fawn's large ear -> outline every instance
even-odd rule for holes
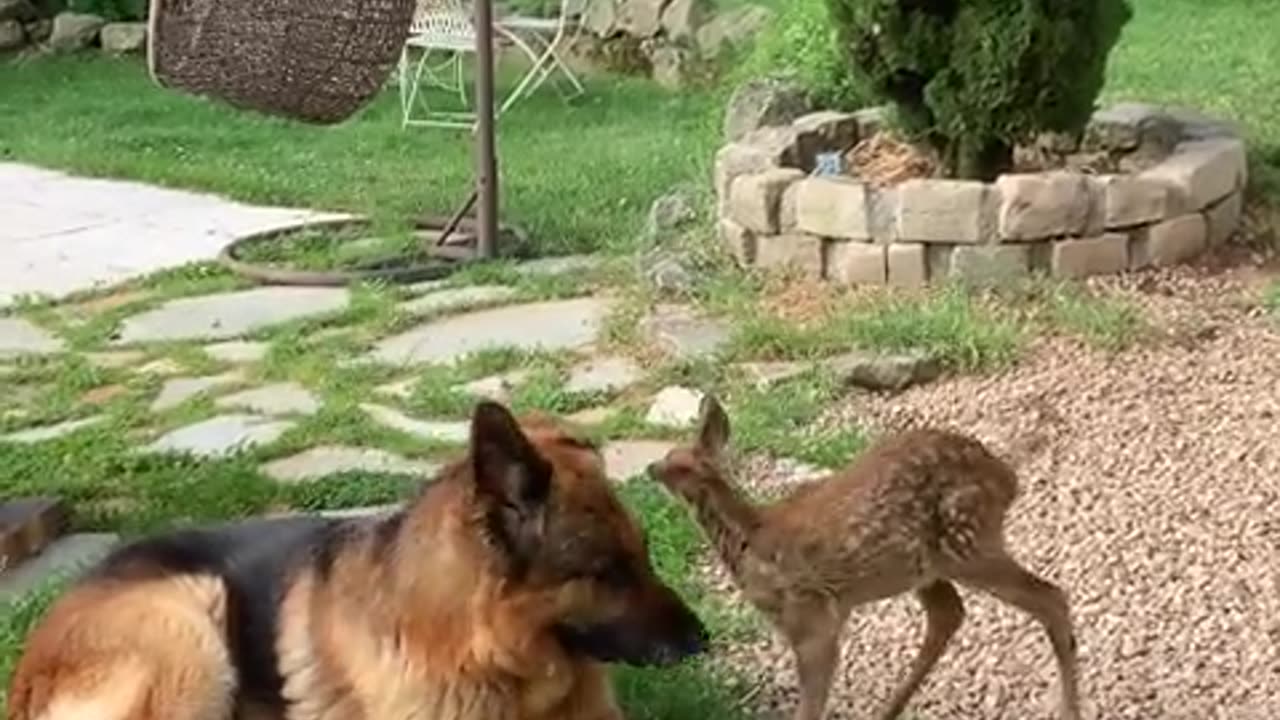
[[[714,396],[708,394],[703,397],[700,407],[700,414],[701,418],[698,439],[698,445],[701,450],[719,456],[727,445],[730,437],[730,423],[726,413]]]
[[[551,492],[552,467],[536,450],[507,409],[495,402],[484,401],[477,404],[473,412],[471,428],[471,454],[474,478],[479,494],[492,502],[489,517],[490,531],[514,559],[522,563],[536,553],[542,537],[544,524],[544,510]]]

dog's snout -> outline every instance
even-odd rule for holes
[[[704,653],[708,648],[710,644],[710,635],[706,628],[699,621],[691,634],[686,635],[686,641],[681,650],[684,656],[688,657],[698,655]]]
[[[648,478],[655,480],[659,479],[661,469],[661,465],[660,461],[655,461],[650,463],[646,467],[646,474]]]

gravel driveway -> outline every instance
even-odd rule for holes
[[[1023,494],[1012,510],[1010,544],[1025,563],[1069,590],[1079,634],[1086,717],[1143,720],[1259,720],[1280,717],[1280,323],[1241,302],[1247,291],[1235,275],[1209,275],[1186,269],[1110,282],[1143,286],[1129,289],[1169,335],[1116,356],[1094,351],[1062,339],[1040,341],[1016,367],[993,376],[959,378],[892,397],[858,397],[832,412],[831,421],[853,420],[885,429],[923,422],[961,427],[1000,450],[1012,431],[1032,421],[1025,399],[1045,394],[1062,417],[1049,448],[1021,468]],[[969,619],[910,709],[923,720],[1052,718],[1057,682],[1047,638],[1030,619],[977,594],[965,592]],[[857,611],[846,631],[845,658],[829,717],[871,718],[905,671],[923,628],[923,615],[910,598],[898,598]],[[793,710],[795,681],[789,654],[779,640],[765,639],[728,652],[730,662],[765,680],[756,703]]]

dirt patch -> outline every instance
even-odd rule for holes
[[[877,189],[891,187],[908,180],[940,177],[941,165],[935,151],[921,144],[907,141],[891,130],[882,130],[859,142],[845,153],[846,173]],[[1161,158],[1157,156],[1123,156],[1105,151],[1079,151],[1077,147],[1067,150],[1037,142],[1015,147],[1011,173],[1033,173],[1067,170],[1088,174],[1113,174],[1133,172],[1152,166]]]
[[[1166,333],[1165,339],[1112,356],[1057,337],[1041,341],[1015,368],[993,375],[961,377],[894,396],[858,395],[830,411],[823,423],[858,422],[879,430],[924,424],[959,427],[1002,451],[1015,433],[1036,423],[1030,399],[1047,398],[1057,417],[1047,448],[1021,468],[1022,495],[1010,516],[1009,538],[1016,557],[1069,591],[1079,636],[1086,717],[1177,720],[1266,719],[1280,703],[1280,453],[1276,440],[1280,417],[1280,324],[1250,304],[1248,288],[1238,275],[1183,268],[1100,281],[1096,284],[1134,297]],[[1051,718],[1056,697],[1056,674],[1046,635],[1028,618],[979,594],[964,592],[969,619],[908,712],[930,720]],[[845,634],[844,657],[829,715],[837,719],[868,718],[904,674],[920,640],[925,618],[912,598],[902,597],[857,610]],[[795,708],[795,677],[787,647],[773,636],[728,651],[727,661],[763,681],[755,702],[785,715]],[[728,588],[717,566],[711,565],[715,586]],[[784,472],[770,482],[788,482]]]
[[[939,164],[933,152],[921,146],[907,142],[887,131],[880,131],[856,144],[846,155],[846,163],[849,174],[876,188],[890,187],[912,179],[928,178],[937,175]]]

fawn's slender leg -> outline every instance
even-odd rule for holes
[[[1063,720],[1080,720],[1077,646],[1067,598],[1060,588],[1030,572],[1006,555],[983,559],[966,567],[956,575],[957,579],[987,592],[1035,617],[1049,634],[1059,671],[1061,688],[1061,711]]]
[[[796,661],[801,697],[795,720],[822,720],[835,670],[840,660],[839,638],[848,611],[841,611],[833,601],[810,601],[792,604],[784,611],[781,626],[791,645]]]
[[[931,671],[960,627],[965,617],[963,602],[954,585],[941,579],[914,592],[926,611],[927,626],[924,639],[907,677],[896,689],[891,700],[879,717],[883,720],[894,720],[901,715],[910,699]]]

